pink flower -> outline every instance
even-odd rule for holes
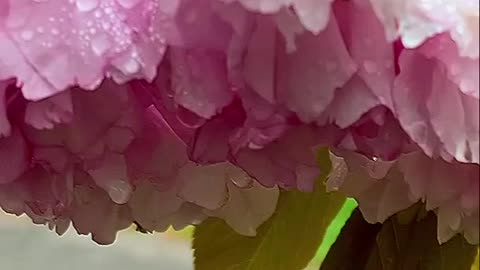
[[[46,223],[62,234],[71,222],[80,234],[92,234],[95,241],[105,244],[113,242],[117,231],[136,223],[149,231],[162,231],[171,225],[179,227],[200,222],[208,216],[221,217],[239,233],[254,236],[255,229],[274,212],[278,196],[278,188],[311,191],[321,168],[316,164],[315,152],[318,147],[330,147],[338,157],[328,185],[357,198],[366,219],[371,222],[380,222],[417,201],[424,201],[439,217],[439,240],[443,242],[456,233],[463,233],[470,242],[478,242],[478,227],[474,221],[478,214],[478,194],[470,190],[478,185],[479,151],[478,2],[370,0],[335,1],[329,0],[51,0],[45,1],[11,0],[0,3],[0,167],[8,160],[16,166],[2,166],[0,178],[0,206],[8,212],[19,215],[25,212],[36,223]],[[422,167],[412,166],[413,161],[426,165]]]
[[[151,80],[155,77],[156,68],[166,48],[165,40],[166,35],[162,30],[163,21],[168,20],[170,10],[159,8],[160,1],[103,1],[98,0],[88,1],[71,1],[51,0],[38,3],[27,0],[13,1],[6,1],[6,13],[1,16],[0,32],[2,65],[0,69],[0,78],[16,78],[22,87],[22,93],[28,100],[39,100],[64,90],[71,86],[79,86],[85,89],[96,89],[106,76],[114,78],[118,83],[134,78],[143,78]]]
[[[413,50],[405,50],[401,53],[399,61],[401,71],[395,82],[393,93],[397,116],[402,126],[414,141],[430,156],[441,156],[447,160],[455,159],[460,162],[479,163],[479,94],[478,74],[479,68],[478,59],[463,58],[459,56],[455,44],[448,36],[436,36],[417,49]],[[431,78],[426,81],[422,78]]]
[[[327,187],[331,190],[339,190],[357,199],[361,210],[366,220],[372,223],[382,222],[400,210],[404,210],[418,201],[426,202],[426,209],[435,211],[438,217],[438,239],[440,243],[446,242],[457,233],[462,233],[469,243],[475,244],[479,242],[478,226],[479,214],[478,194],[479,186],[479,170],[476,164],[449,163],[443,160],[429,158],[419,151],[407,154],[395,161],[371,160],[359,154],[343,151],[331,154],[334,170],[327,183]]]
[[[72,89],[40,102],[28,102],[19,97],[16,102],[23,103],[26,112],[32,106],[39,106],[39,112],[54,118],[56,111],[41,107],[46,102],[53,102],[57,96],[67,92],[72,101],[72,118],[66,123],[56,123],[41,130],[29,123],[11,122],[14,127],[12,135],[1,140],[3,145],[0,154],[6,164],[13,162],[15,166],[4,167],[0,189],[0,204],[5,211],[19,215],[26,213],[36,224],[47,224],[61,234],[65,232],[71,222],[79,234],[92,234],[92,239],[101,244],[112,244],[118,230],[125,229],[135,222],[148,231],[164,231],[171,225],[181,228],[186,225],[198,223],[208,216],[217,216],[222,218],[241,234],[254,235],[256,228],[268,218],[274,211],[279,193],[276,187],[266,188],[259,185],[241,169],[227,162],[206,166],[199,166],[188,160],[186,146],[174,132],[159,112],[152,106],[144,107],[140,104],[129,85],[119,85],[107,80],[93,92],[76,89]],[[153,209],[158,209],[155,215],[150,215]],[[260,207],[250,208],[258,203]]]

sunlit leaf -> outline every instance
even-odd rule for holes
[[[322,263],[331,247],[334,244],[342,229],[350,217],[357,206],[356,200],[352,199],[347,199],[338,214],[330,224],[326,231],[325,236],[320,246],[317,251],[315,256],[313,260],[311,260],[308,266],[305,270],[309,270],[318,269]]]
[[[479,261],[480,253],[480,249],[477,249],[477,253],[474,263],[472,265],[471,270],[479,270],[480,267],[478,266],[480,265]]]

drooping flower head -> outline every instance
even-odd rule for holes
[[[171,225],[179,227],[200,222],[208,216],[221,217],[239,233],[250,235],[274,212],[280,188],[311,191],[320,171],[315,156],[317,147],[330,147],[334,167],[327,187],[341,190],[357,199],[368,222],[379,222],[418,201],[426,201],[427,208],[438,212],[439,240],[443,242],[456,233],[463,233],[470,242],[478,243],[478,192],[479,152],[478,1],[318,0],[82,0],[60,1],[7,0],[0,5],[0,205],[5,211],[19,215],[25,213],[36,223],[48,224],[62,234],[71,222],[80,234],[92,234],[94,241],[105,244],[114,241],[116,232],[134,223],[149,231],[162,231]]]

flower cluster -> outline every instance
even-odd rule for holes
[[[469,242],[478,243],[479,189],[479,5],[477,0],[149,0],[7,0],[0,4],[0,206],[9,213],[26,214],[36,223],[47,224],[61,234],[72,224],[79,234],[91,234],[95,241],[106,245],[114,241],[116,232],[135,223],[147,231],[163,231],[171,225],[177,228],[200,222],[208,216],[221,217],[239,233],[251,235],[275,210],[280,188],[311,191],[319,172],[315,152],[320,147],[330,147],[334,167],[327,184],[328,189],[340,190],[357,199],[366,219],[371,222],[379,222],[421,200],[438,214],[439,241],[444,242],[457,233],[463,233]]]

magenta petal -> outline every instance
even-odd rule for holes
[[[13,181],[27,170],[29,163],[29,149],[27,143],[22,135],[19,131],[15,129],[9,137],[3,138],[0,139],[0,173],[0,184],[8,183]]]

